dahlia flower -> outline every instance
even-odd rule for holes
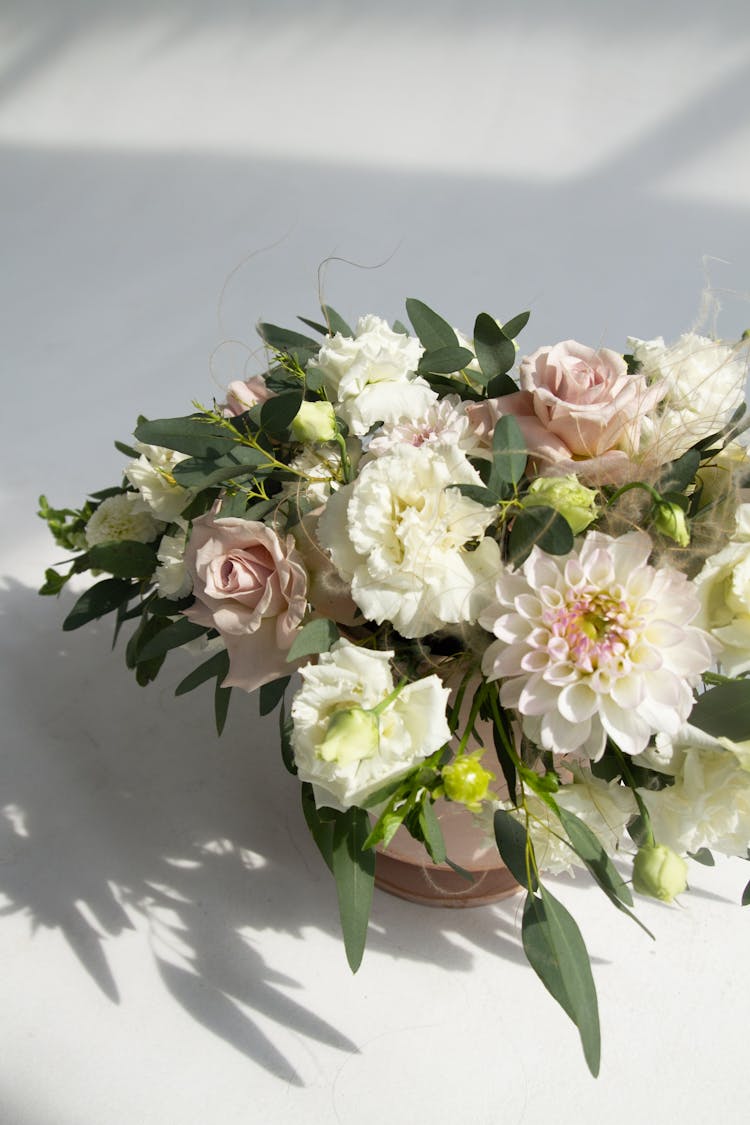
[[[693,708],[693,689],[712,662],[712,643],[707,633],[691,624],[700,609],[697,595],[687,577],[669,567],[656,568],[647,564],[652,544],[646,533],[634,531],[615,539],[597,532],[589,533],[579,551],[564,557],[552,557],[535,548],[520,570],[502,572],[496,580],[496,601],[478,616],[480,624],[498,638],[486,651],[481,669],[489,680],[502,679],[501,702],[519,713],[525,734],[548,751],[597,760],[604,751],[607,735],[629,755],[640,753],[657,730],[675,735]]]

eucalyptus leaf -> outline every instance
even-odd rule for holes
[[[189,621],[186,617],[182,617],[178,620],[170,623],[144,645],[140,653],[140,658],[149,659],[162,656],[172,649],[178,647],[208,633],[208,628]],[[152,618],[156,621],[164,619]]]
[[[498,419],[493,433],[492,456],[492,468],[488,482],[488,487],[498,490],[505,484],[515,485],[520,481],[524,474],[528,458],[526,443],[519,425],[514,417],[507,415]]]
[[[78,599],[64,621],[62,627],[64,631],[72,631],[115,610],[130,599],[138,590],[137,584],[117,578],[109,578],[97,583],[82,594]]]
[[[492,399],[502,397],[509,394],[517,393],[519,388],[510,375],[506,373],[502,373],[491,379],[487,385],[487,397]]]
[[[221,686],[220,679],[217,678],[215,686],[214,697],[214,707],[215,723],[218,737],[222,735],[226,722],[232,688]]]
[[[137,541],[125,540],[113,540],[100,543],[88,549],[89,563],[92,569],[105,571],[118,578],[145,578],[152,575],[157,565],[156,551],[148,544]]]
[[[286,432],[299,411],[302,400],[302,391],[290,391],[270,398],[263,404],[260,417],[261,427],[265,432],[277,436]]]
[[[189,458],[174,465],[172,471],[175,481],[183,487],[203,489],[230,479],[237,479],[256,472],[261,466],[268,465],[268,458],[264,452],[251,446],[236,444],[220,456],[211,458]]]
[[[291,356],[303,367],[309,360],[318,353],[320,346],[318,342],[311,338],[288,329],[269,323],[260,323],[257,327],[258,333],[267,345],[274,351]]]
[[[306,782],[301,785],[301,801],[303,813],[309,830],[329,870],[333,871],[333,836],[335,820],[321,819],[320,812],[316,807],[312,785]]]
[[[509,371],[514,365],[516,358],[515,345],[505,332],[488,313],[480,313],[476,319],[474,327],[474,347],[479,364],[486,379],[490,380]]]
[[[701,847],[696,852],[688,853],[689,856],[696,862],[704,866],[712,867],[715,866],[715,860],[713,855],[707,847]]]
[[[140,455],[138,451],[128,444],[116,440],[113,445],[119,452],[132,459],[138,459]]]
[[[330,327],[330,334],[340,333],[343,337],[353,337],[354,333],[345,320],[329,305],[323,304],[321,309]]]
[[[281,754],[284,765],[288,772],[295,776],[298,772],[292,743],[293,725],[293,721],[290,715],[287,715],[282,696],[281,706],[279,713],[279,730]]]
[[[310,655],[328,651],[340,636],[338,628],[333,621],[322,618],[318,618],[311,621],[299,630],[286,656],[286,660],[290,663]]]
[[[161,446],[184,453],[191,457],[211,460],[220,457],[231,449],[236,440],[231,427],[224,427],[201,414],[195,414],[187,417],[171,418],[139,422],[133,434],[137,439],[148,444]]]
[[[700,465],[701,456],[699,451],[695,449],[690,449],[676,460],[667,465],[662,471],[656,483],[657,490],[662,494],[668,491],[684,491],[692,482]]]
[[[571,527],[560,513],[544,505],[520,511],[515,518],[509,538],[509,550],[508,561],[511,566],[518,567],[525,561],[535,546],[551,555],[565,555],[573,549],[574,539]]]
[[[302,323],[325,336],[329,336],[329,327],[311,319],[302,316],[298,316],[297,319],[301,321]]]
[[[429,798],[425,798],[420,807],[418,817],[424,843],[433,862],[437,864],[446,863],[446,847],[441,827],[432,802]]]
[[[750,683],[745,679],[722,684],[711,689],[700,696],[694,706],[688,720],[690,724],[715,737],[723,737],[739,743],[750,738]]]
[[[273,712],[282,699],[290,681],[290,676],[284,676],[262,685],[259,692],[259,711],[260,715],[264,716]]]
[[[419,362],[417,370],[418,374],[423,376],[429,374],[448,375],[460,371],[473,361],[474,357],[472,352],[465,348],[458,346],[448,346],[424,352]]]
[[[748,882],[743,891],[741,899],[741,905],[744,906],[750,905],[750,882]]]
[[[502,497],[490,489],[480,485],[470,484],[449,485],[450,488],[455,488],[462,495],[486,507],[494,507],[499,503]]]
[[[223,681],[229,669],[229,657],[226,650],[222,650],[216,653],[186,676],[178,685],[174,692],[176,696],[187,694],[208,680],[216,678],[219,683]]]
[[[342,930],[347,958],[352,972],[356,972],[360,966],[365,946],[374,885],[375,865],[375,853],[363,847],[370,830],[368,814],[363,810],[353,806],[339,815],[334,825],[332,849],[332,869],[336,884]]]
[[[526,830],[516,817],[506,810],[499,809],[494,812],[493,823],[495,837],[499,853],[504,863],[518,883],[527,889],[536,890],[538,886],[538,881],[532,865],[527,869],[526,855],[529,841]]]
[[[625,905],[633,906],[633,899],[629,888],[618,872],[598,838],[588,826],[574,814],[561,806],[557,806],[557,814],[575,852],[584,863],[597,883],[617,906]]]
[[[407,313],[417,335],[427,352],[444,348],[459,348],[459,342],[454,330],[446,321],[420,300],[413,298],[407,298],[406,303]]]
[[[532,967],[548,990],[578,1028],[586,1062],[593,1076],[599,1073],[601,1048],[598,1003],[587,950],[577,925],[567,909],[541,884],[541,897],[528,893],[524,907],[522,923],[522,940],[525,953]]]
[[[502,325],[502,329],[505,335],[512,339],[519,335],[528,322],[530,315],[530,311],[524,311],[510,319]]]

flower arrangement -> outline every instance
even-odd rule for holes
[[[689,332],[674,344],[630,339],[626,354],[567,341],[520,358],[516,342],[529,313],[501,322],[481,312],[469,341],[420,300],[405,303],[413,331],[368,314],[352,329],[327,305],[321,323],[300,318],[319,338],[261,323],[268,370],[230,385],[225,400],[182,417],[137,421],[134,445],[115,444],[128,459],[121,484],[91,494],[81,509],[53,509],[42,496],[40,511],[61,547],[75,553],[67,572],[48,569],[42,594],[57,594],[71,576],[89,571],[98,578],[75,602],[62,627],[68,631],[113,613],[116,632],[134,622],[124,656],[141,686],[154,681],[168,653],[182,647],[195,665],[176,688],[178,696],[213,681],[217,729],[222,733],[232,688],[258,693],[261,714],[279,709],[282,761],[300,779],[306,823],[336,881],[346,953],[354,971],[364,950],[378,847],[387,849],[398,830],[411,833],[434,864],[452,864],[435,810],[448,801],[470,810],[525,893],[522,942],[532,968],[578,1027],[587,1064],[597,1074],[600,1054],[597,1002],[585,943],[573,919],[542,877],[584,866],[612,904],[635,919],[632,890],[669,902],[687,888],[687,857],[711,864],[713,851],[747,859],[750,836],[750,508],[740,491],[750,478],[750,457],[737,439],[744,427],[745,341],[733,346]],[[491,746],[482,745],[479,723],[491,724]]]

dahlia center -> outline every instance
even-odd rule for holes
[[[550,624],[552,633],[566,642],[572,661],[584,670],[591,671],[625,652],[633,636],[625,603],[609,594],[600,592],[577,595],[563,606],[556,610]]]

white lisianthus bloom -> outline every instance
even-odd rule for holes
[[[403,444],[365,465],[356,480],[332,495],[320,520],[318,532],[320,544],[329,551],[340,576],[351,583],[351,596],[367,619],[380,623],[387,620],[405,637],[421,637],[449,624],[475,621],[497,572],[502,568],[498,544],[483,533],[496,516],[496,511],[465,497],[453,486],[462,483],[478,485],[482,481],[460,450],[449,447],[424,445],[419,447]]]
[[[558,805],[574,814],[586,824],[596,836],[609,855],[614,855],[628,844],[627,825],[637,812],[637,806],[632,791],[616,779],[610,782],[594,777],[588,770],[573,769],[573,782],[560,787],[554,797]],[[565,832],[559,820],[541,798],[524,786],[527,807],[529,812],[529,831],[539,869],[554,875],[565,873],[574,874],[574,868],[586,867],[583,862],[566,841]],[[523,809],[517,809],[510,801],[494,802],[488,816],[484,817],[488,833],[492,834],[491,815],[497,809],[505,809],[525,826],[526,820]]]
[[[385,320],[373,315],[367,315],[359,319],[354,337],[345,337],[338,333],[324,341],[314,365],[321,372],[323,386],[330,400],[335,404],[336,414],[343,419],[355,435],[362,436],[377,422],[393,423],[422,414],[438,397],[426,381],[415,374],[423,349],[418,339],[393,331]]]
[[[375,432],[367,447],[368,453],[378,455],[386,452],[395,446],[404,443],[416,446],[449,444],[468,455],[477,454],[483,451],[479,439],[467,416],[465,405],[457,395],[448,395],[429,404],[422,414],[398,422],[385,425]]]
[[[536,548],[518,571],[498,573],[495,602],[480,615],[479,623],[498,638],[485,652],[482,669],[488,680],[502,679],[501,702],[519,713],[526,736],[549,751],[597,760],[603,752],[608,734],[626,754],[640,754],[656,730],[676,734],[693,707],[693,689],[712,662],[712,643],[707,633],[692,624],[699,611],[698,595],[685,575],[668,567],[656,568],[647,564],[652,545],[647,534],[633,531],[615,539],[594,531],[588,534],[578,552],[555,558]]]
[[[736,676],[750,670],[750,502],[739,505],[736,517],[736,530],[727,546],[708,559],[695,581],[701,601],[700,625],[710,631],[722,647],[718,659],[722,668],[729,676]]]
[[[715,433],[727,424],[744,399],[747,364],[739,358],[737,350],[727,345],[693,333],[686,333],[670,346],[666,346],[662,338],[646,341],[630,338],[627,343],[633,355],[642,365],[641,374],[653,385],[658,384],[665,390],[658,412],[643,419],[640,440],[640,453],[653,452],[662,464],[675,459],[699,441]]]
[[[177,484],[172,474],[173,466],[186,459],[187,455],[173,450],[136,441],[134,447],[141,455],[138,459],[130,462],[123,472],[133,486],[137,488],[145,502],[157,516],[166,522],[174,522],[193,497],[193,492]]]
[[[294,698],[291,710],[293,724],[292,745],[299,778],[312,784],[317,806],[344,810],[363,801],[384,784],[400,777],[451,739],[445,713],[449,691],[435,674],[416,681],[395,694],[390,662],[395,653],[366,650],[342,639],[318,658],[318,662],[299,669],[304,684]],[[392,694],[394,698],[377,714],[372,713]]]
[[[184,560],[187,537],[187,526],[173,535],[163,535],[157,551],[158,565],[155,574],[159,596],[176,600],[184,597],[192,591],[192,580],[186,569]]]
[[[165,524],[156,519],[138,495],[132,491],[105,498],[90,518],[86,526],[85,535],[87,545],[91,547],[106,541],[136,541],[146,543],[155,539]]]
[[[745,857],[750,843],[750,741],[735,743],[725,738],[716,738],[686,723],[674,737],[657,736],[657,750],[648,752],[642,759],[644,765],[660,770],[674,779],[673,783],[660,790],[638,790],[648,809],[656,840],[681,854],[694,853],[703,847],[730,856]]]

